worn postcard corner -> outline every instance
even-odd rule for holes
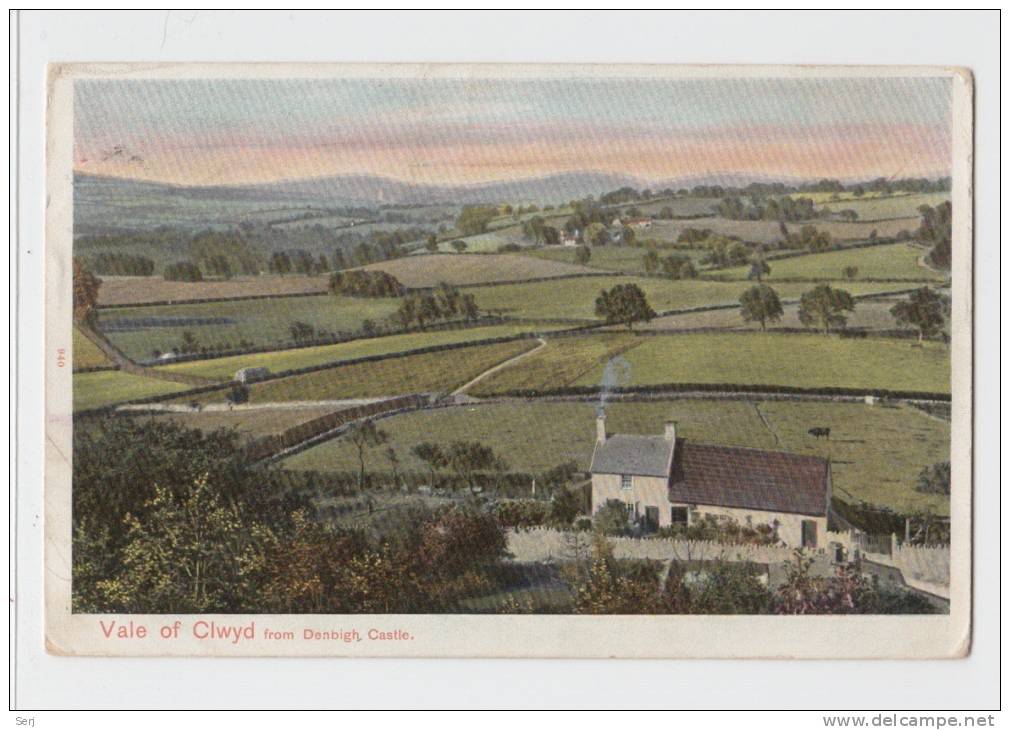
[[[968,655],[971,641],[972,79],[970,69],[912,67],[54,64],[48,74],[46,252],[46,649],[64,656],[312,656],[411,657],[956,658]]]

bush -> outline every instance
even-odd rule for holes
[[[163,276],[165,280],[174,281],[197,282],[202,281],[203,277],[199,268],[191,262],[185,261],[172,264],[165,267]]]
[[[551,505],[542,501],[528,499],[498,502],[493,509],[494,518],[502,528],[509,529],[513,528],[522,529],[544,526],[550,517]]]
[[[630,530],[627,505],[618,500],[609,500],[600,507],[593,517],[593,523],[596,529],[606,535],[621,536],[629,534]]]
[[[335,295],[372,298],[389,297],[399,297],[404,295],[406,288],[393,276],[383,271],[369,271],[354,270],[350,271],[339,271],[331,274],[329,285],[329,291]]]

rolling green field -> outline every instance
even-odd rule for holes
[[[948,498],[914,492],[915,479],[922,468],[948,458],[950,425],[911,408],[834,403],[674,400],[636,403],[613,402],[607,406],[608,431],[631,433],[662,433],[664,419],[677,419],[679,436],[692,440],[831,457],[834,495],[849,502],[862,500],[904,512],[929,507],[940,515],[949,513]],[[415,412],[380,421],[405,470],[427,470],[409,451],[414,444],[427,441],[443,444],[456,440],[478,440],[490,446],[506,460],[511,471],[538,473],[570,460],[587,470],[595,440],[594,403],[526,403],[474,406]],[[357,467],[352,447],[340,439],[326,442],[287,459],[282,465],[293,470],[350,471]],[[367,456],[368,469],[387,470],[389,462],[382,449],[371,449]],[[831,440],[817,440],[806,432],[817,425],[831,428]]]
[[[327,363],[412,350],[427,347],[512,336],[534,331],[550,331],[551,325],[525,324],[513,325],[505,324],[459,329],[428,331],[357,340],[336,344],[233,356],[171,364],[158,368],[170,372],[178,372],[226,380],[231,380],[238,369],[249,367],[267,367],[273,372],[310,367]]]
[[[839,201],[824,201],[824,205],[830,209],[835,210],[851,209],[857,212],[860,220],[871,221],[878,221],[919,216],[918,208],[923,205],[935,206],[945,201],[950,201],[951,195],[948,191],[938,193],[922,193],[887,197],[875,196],[866,196],[862,198]],[[918,223],[910,231],[918,228]]]
[[[183,331],[192,331],[198,345],[226,345],[237,347],[241,339],[256,345],[278,345],[291,343],[289,328],[293,322],[300,321],[327,332],[356,331],[367,318],[377,323],[396,311],[399,301],[393,298],[379,299],[355,298],[320,295],[244,301],[226,301],[104,310],[100,313],[99,327],[109,327],[126,320],[147,326],[129,331],[106,331],[107,338],[134,360],[150,358],[154,349],[164,353],[180,346]]]
[[[504,254],[432,254],[406,257],[368,265],[363,269],[384,271],[394,276],[407,288],[433,287],[442,282],[455,285],[477,284],[595,273],[592,269],[576,264],[560,260],[540,261],[527,257]]]
[[[206,432],[222,429],[235,429],[242,441],[254,440],[264,436],[277,434],[302,423],[328,414],[338,409],[334,406],[322,407],[235,410],[229,411],[204,411],[189,413],[166,413],[135,415],[136,420],[171,421],[188,428],[196,428]]]
[[[784,279],[845,280],[843,270],[852,265],[859,270],[854,280],[879,279],[896,279],[912,281],[941,281],[947,278],[944,274],[918,264],[919,260],[926,252],[922,249],[907,243],[892,244],[819,253],[768,261],[772,273],[765,278],[771,282]],[[750,267],[738,267],[714,271],[711,275],[722,278],[746,279]]]
[[[709,229],[720,235],[737,238],[752,243],[773,244],[782,239],[779,221],[756,221],[732,220],[719,217],[711,217],[692,220],[670,221],[654,221],[651,228],[638,231],[636,235],[639,240],[655,240],[662,243],[675,243],[681,231],[687,228]],[[920,219],[917,212],[907,217],[878,221],[858,221],[854,222],[819,220],[786,223],[791,232],[798,232],[803,225],[812,224],[818,229],[830,233],[833,240],[863,241],[869,238],[872,231],[876,230],[879,237],[891,237],[903,230],[914,232],[919,226]]]
[[[654,319],[648,324],[636,326],[636,330],[689,330],[703,328],[736,329],[755,331],[759,330],[759,326],[755,323],[744,322],[738,308],[670,315]],[[866,299],[858,301],[855,311],[848,314],[847,327],[872,330],[914,329],[907,326],[898,326],[890,312],[895,303],[904,297],[897,296],[878,299]],[[781,328],[804,328],[798,316],[798,304],[787,304],[783,306],[784,313],[780,322],[768,324],[768,329],[773,330]]]
[[[74,327],[72,333],[72,367],[75,369],[108,366],[113,364],[99,348],[93,342],[83,335]]]
[[[626,272],[638,274],[645,273],[643,258],[650,249],[636,246],[603,246],[599,247],[591,247],[591,259],[586,265],[588,268],[619,272]],[[546,260],[570,263],[574,263],[576,249],[569,247],[551,247],[530,249],[514,256],[533,257]],[[696,267],[701,268],[700,260],[705,255],[704,251],[696,249],[677,250],[675,253],[692,258]],[[656,253],[662,257],[674,252],[660,249]]]
[[[698,279],[690,280],[615,276],[611,277],[590,277],[475,288],[471,289],[482,311],[513,317],[548,320],[553,319],[595,320],[595,301],[601,290],[610,288],[618,284],[635,283],[643,289],[651,306],[658,312],[703,306],[738,303],[740,295],[751,284],[742,282],[721,282]],[[845,288],[854,295],[908,288],[907,284],[880,284],[861,282],[847,283]],[[808,283],[783,283],[776,287],[781,299],[797,298],[813,286]]]
[[[74,411],[91,409],[139,398],[182,391],[193,387],[185,384],[154,379],[117,371],[102,371],[89,373],[73,374],[73,407]]]
[[[327,400],[366,397],[392,396],[420,392],[448,392],[465,383],[495,365],[539,345],[535,340],[526,339],[510,342],[398,357],[371,362],[340,366],[255,384],[250,387],[250,403]],[[224,402],[224,391],[204,394],[195,399],[201,403]]]
[[[672,383],[715,383],[809,387],[835,387],[921,391],[949,393],[949,352],[946,346],[932,341],[918,349],[910,340],[873,339],[844,339],[816,334],[786,334],[741,332],[652,336],[600,335],[549,339],[546,348],[478,383],[471,393],[478,396],[525,389],[544,390],[565,386],[592,386],[602,383],[604,368],[610,358],[620,355],[626,377],[615,385],[633,386]]]

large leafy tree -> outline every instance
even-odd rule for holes
[[[841,289],[835,289],[826,284],[821,284],[801,296],[799,314],[800,321],[806,326],[816,326],[826,334],[834,327],[843,327],[847,321],[846,313],[854,311],[855,303],[850,293]]]
[[[355,449],[359,465],[358,486],[359,490],[364,489],[366,480],[365,456],[368,449],[384,445],[388,440],[388,434],[376,426],[374,421],[369,419],[352,422],[348,428],[346,437]]]
[[[93,324],[98,304],[98,294],[102,281],[88,269],[80,258],[76,257],[73,260],[73,316],[76,321],[85,324]]]
[[[446,463],[461,481],[466,484],[472,494],[477,492],[478,476],[498,469],[504,464],[492,448],[478,442],[458,441],[450,444],[446,450],[445,455]]]
[[[951,269],[952,207],[948,200],[935,207],[922,205],[919,209],[922,219],[915,237],[921,243],[930,247],[928,258],[930,264],[938,268],[947,270]]]
[[[944,315],[949,303],[945,297],[928,287],[924,286],[910,294],[908,299],[900,301],[891,308],[890,312],[898,324],[914,326],[918,330],[920,343],[925,337],[933,336],[942,330],[945,320]]]
[[[758,322],[762,330],[765,330],[768,322],[776,322],[780,320],[783,314],[783,309],[777,293],[769,285],[761,284],[747,290],[740,296],[741,315],[745,322]]]
[[[648,322],[657,315],[649,304],[644,291],[637,284],[620,284],[608,290],[603,290],[596,300],[595,311],[597,315],[605,318],[608,323],[617,323],[626,325],[630,331],[633,327],[634,323],[642,321]]]

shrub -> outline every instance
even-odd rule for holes
[[[185,261],[171,264],[165,267],[163,276],[165,280],[174,281],[197,282],[202,281],[203,277],[199,268],[191,262]]]
[[[329,285],[329,291],[335,295],[372,298],[387,297],[399,297],[404,295],[406,288],[393,276],[383,271],[369,271],[354,270],[350,271],[339,271],[331,274]]]
[[[593,523],[596,529],[605,535],[620,536],[629,534],[630,530],[627,505],[618,500],[609,500],[598,509],[593,517]]]

